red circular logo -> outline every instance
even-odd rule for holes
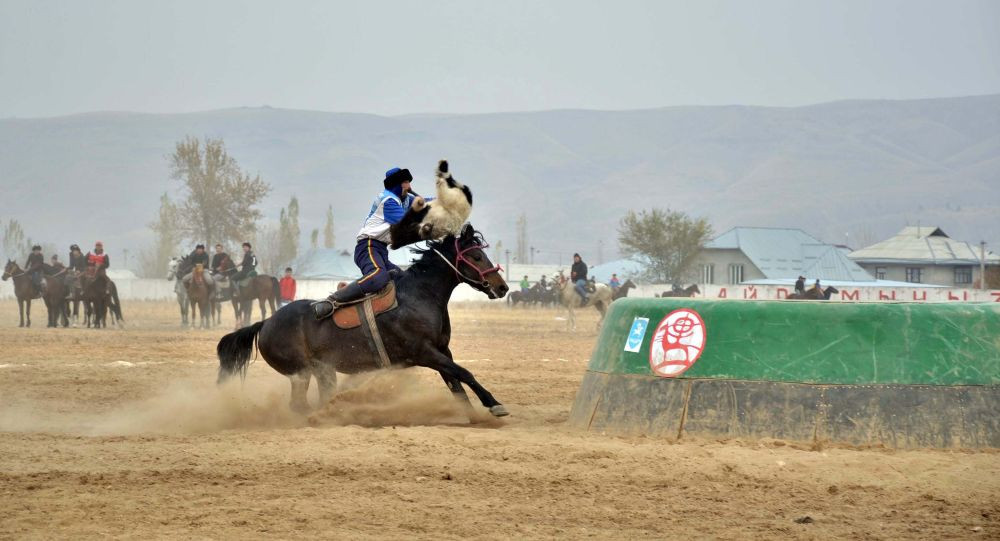
[[[675,377],[682,374],[695,363],[703,351],[706,340],[706,327],[700,315],[692,309],[681,308],[666,315],[656,328],[650,344],[650,366],[654,374],[663,377]]]

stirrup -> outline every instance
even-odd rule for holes
[[[336,301],[329,298],[322,300],[313,302],[310,306],[312,307],[314,315],[317,320],[321,320],[329,317],[336,309]]]

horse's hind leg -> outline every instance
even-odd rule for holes
[[[319,407],[322,408],[332,399],[336,391],[337,385],[337,377],[335,369],[332,364],[326,363],[322,363],[313,369],[313,374],[316,378],[319,394]]]
[[[463,405],[471,421],[474,415],[474,411],[469,397],[461,383],[458,379],[440,372],[442,378],[455,398],[457,400]]]
[[[307,398],[307,393],[312,373],[308,370],[303,370],[295,374],[288,376],[291,383],[291,394],[290,407],[293,411],[301,414],[305,414],[309,413],[310,409]]]
[[[443,372],[439,372],[442,378],[455,398],[464,405],[471,421],[474,415],[471,402],[460,380],[454,377],[447,375]],[[454,362],[450,349],[446,347],[441,349],[441,352]]]

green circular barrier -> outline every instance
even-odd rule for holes
[[[678,438],[686,434],[739,438],[765,437],[910,447],[1000,447],[1000,307],[989,304],[834,303],[795,301],[721,301],[690,299],[622,299],[612,303],[570,416],[572,426],[619,434],[640,434]]]

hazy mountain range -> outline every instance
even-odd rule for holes
[[[221,137],[243,167],[260,174],[275,187],[263,208],[272,221],[293,193],[301,199],[303,245],[311,228],[322,228],[326,205],[335,205],[337,245],[348,247],[380,185],[383,172],[395,164],[412,169],[417,192],[432,192],[432,172],[438,158],[449,158],[455,177],[471,186],[476,198],[472,221],[493,241],[514,249],[516,215],[527,215],[529,243],[542,251],[535,260],[556,262],[556,253],[579,251],[593,264],[601,242],[605,261],[616,255],[616,222],[626,210],[665,206],[710,218],[718,234],[735,225],[797,227],[830,242],[859,246],[885,238],[908,224],[937,225],[954,237],[975,242],[984,239],[1000,249],[1000,95],[985,96],[905,101],[849,101],[794,108],[727,106],[618,111],[567,110],[473,115],[421,115],[394,117],[264,108],[243,108],[185,114],[97,113],[52,118],[0,120],[0,219],[18,218],[32,238],[57,244],[62,252],[71,242],[90,245],[96,239],[104,240],[113,256],[128,247],[133,253],[152,242],[146,225],[157,209],[159,194],[177,187],[168,177],[167,159],[176,141],[187,135]]]

